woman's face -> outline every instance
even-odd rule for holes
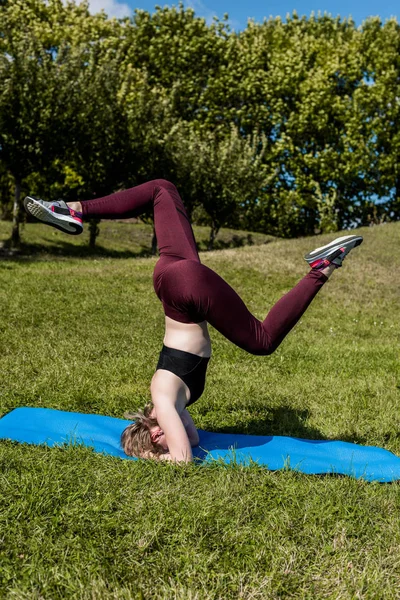
[[[150,431],[151,435],[152,441],[162,446],[162,448],[166,451],[168,451],[168,446],[167,444],[166,437],[162,429],[157,425],[157,426],[152,427]]]

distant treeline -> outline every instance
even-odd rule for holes
[[[155,178],[167,178],[177,185],[194,222],[210,225],[210,245],[222,225],[289,237],[400,218],[400,27],[394,19],[382,24],[379,18],[370,18],[358,29],[353,21],[323,16],[277,18],[258,23],[250,21],[244,31],[232,32],[226,19],[208,24],[185,7],[159,8],[152,14],[139,10],[129,19],[110,19],[103,13],[90,15],[87,3],[57,0],[0,0],[0,215],[14,220],[10,232],[13,246],[19,245],[20,204],[25,191],[45,198],[84,199],[102,195]]]

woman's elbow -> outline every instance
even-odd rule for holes
[[[189,440],[192,447],[194,447],[198,446],[200,441],[198,433],[197,432],[190,435],[189,436]]]

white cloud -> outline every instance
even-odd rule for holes
[[[128,4],[114,0],[90,0],[89,5],[91,13],[96,13],[104,10],[106,14],[110,17],[122,18],[127,16],[131,16],[134,10],[130,8]]]
[[[207,23],[210,24],[213,20],[213,16],[217,16],[214,10],[211,9],[202,2],[202,0],[187,0],[185,3],[186,6],[191,8],[196,12],[196,16],[205,18]]]
[[[187,0],[184,3],[186,7],[192,8],[195,12],[196,16],[205,18],[208,25],[212,23],[214,19],[217,15],[222,21],[222,14],[216,15],[218,14],[201,0]],[[242,24],[240,22],[234,19],[229,18],[228,23],[232,29],[238,30]],[[229,11],[224,11],[228,12],[229,15]]]

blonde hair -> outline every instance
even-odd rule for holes
[[[144,457],[153,455],[158,456],[165,453],[165,449],[159,444],[152,441],[150,429],[155,426],[159,426],[156,418],[149,416],[153,408],[153,404],[149,402],[142,411],[140,410],[135,413],[125,413],[123,417],[135,421],[125,428],[121,436],[121,445],[125,453],[129,456],[140,457]]]

